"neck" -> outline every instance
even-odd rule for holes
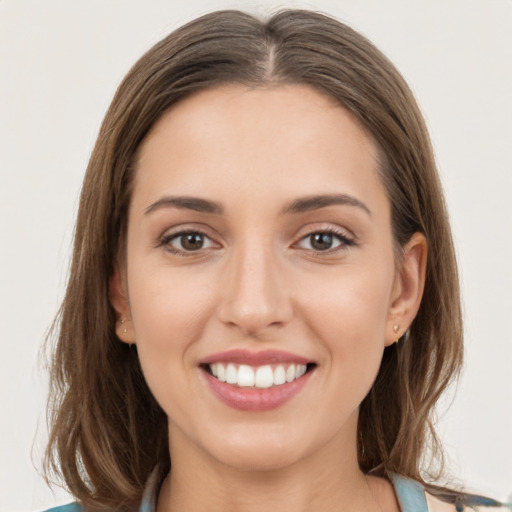
[[[282,512],[313,512],[357,510],[363,512],[382,512],[388,510],[398,510],[390,485],[382,480],[366,477],[358,468],[355,438],[349,440],[343,435],[338,436],[319,450],[285,467],[262,469],[232,467],[213,458],[185,438],[176,428],[170,434],[172,470],[164,482],[158,498],[157,512],[241,512],[264,512],[278,510]]]

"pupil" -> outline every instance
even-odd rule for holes
[[[196,250],[200,249],[203,245],[204,241],[202,235],[197,233],[190,233],[185,235],[182,235],[181,239],[182,247],[187,250]]]
[[[317,233],[312,235],[312,248],[319,250],[326,250],[332,247],[332,235],[327,233]]]

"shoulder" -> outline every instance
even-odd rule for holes
[[[419,482],[403,476],[395,474],[390,474],[390,479],[394,487],[397,498],[402,512],[512,512],[512,507],[500,503],[492,499],[481,496],[456,492],[448,490],[444,491],[440,488],[435,489],[436,495],[432,494],[431,489],[426,490],[424,486]],[[437,496],[437,491],[441,491]]]
[[[52,508],[45,511],[43,512],[83,512],[83,510],[82,506],[77,503],[70,503],[68,504]]]
[[[463,504],[455,504],[444,501],[434,496],[426,491],[425,495],[428,507],[428,512],[512,512],[512,507],[498,502],[492,499],[474,495],[464,495]]]
[[[156,491],[159,474],[158,473],[158,468],[155,468],[148,479],[144,492],[143,499],[137,512],[155,512],[156,508],[155,506],[156,500]],[[48,509],[42,512],[86,512],[86,510],[83,506],[76,502],[67,504]]]
[[[428,508],[428,512],[458,512],[455,504],[444,501],[440,499],[425,491],[425,496]]]

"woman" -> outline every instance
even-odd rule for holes
[[[71,274],[59,321],[60,330],[53,368],[53,423],[48,451],[48,467],[61,474],[80,504],[78,510],[299,510],[462,510],[466,506],[497,503],[427,485],[422,475],[441,473],[441,451],[431,422],[432,406],[461,368],[462,334],[457,270],[446,211],[426,127],[408,87],[389,61],[363,37],[337,21],[308,11],[285,11],[263,22],[240,12],[224,11],[205,16],[174,32],[143,56],[122,82],[104,121],[86,175],[80,203]],[[427,451],[438,464],[422,467]]]

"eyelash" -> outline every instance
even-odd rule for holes
[[[356,240],[348,235],[344,232],[331,226],[330,228],[314,230],[301,237],[299,241],[293,245],[296,245],[318,234],[331,236],[340,242],[339,246],[323,250],[305,249],[312,252],[316,256],[329,255],[346,250],[350,247],[357,245]],[[198,229],[191,229],[189,230],[184,230],[164,235],[158,242],[157,247],[163,247],[169,252],[173,254],[185,257],[193,256],[195,254],[199,254],[203,248],[203,246],[197,250],[183,250],[172,247],[171,242],[186,235],[197,235],[211,240],[207,233]]]
[[[308,249],[316,256],[331,255],[346,250],[350,247],[356,246],[356,240],[352,237],[348,236],[346,232],[333,227],[315,230],[310,232],[301,238],[298,243],[302,242],[309,239],[311,244],[311,237],[318,234],[331,236],[333,239],[337,239],[340,243],[337,247],[331,248],[324,250],[320,250]]]
[[[190,229],[188,230],[183,230],[165,235],[162,237],[157,245],[159,247],[163,247],[170,253],[185,257],[189,256],[193,256],[195,253],[199,253],[203,247],[196,251],[188,251],[179,249],[172,247],[171,242],[176,239],[178,239],[186,235],[198,235],[205,238],[210,239],[210,238],[204,231],[197,229]]]

